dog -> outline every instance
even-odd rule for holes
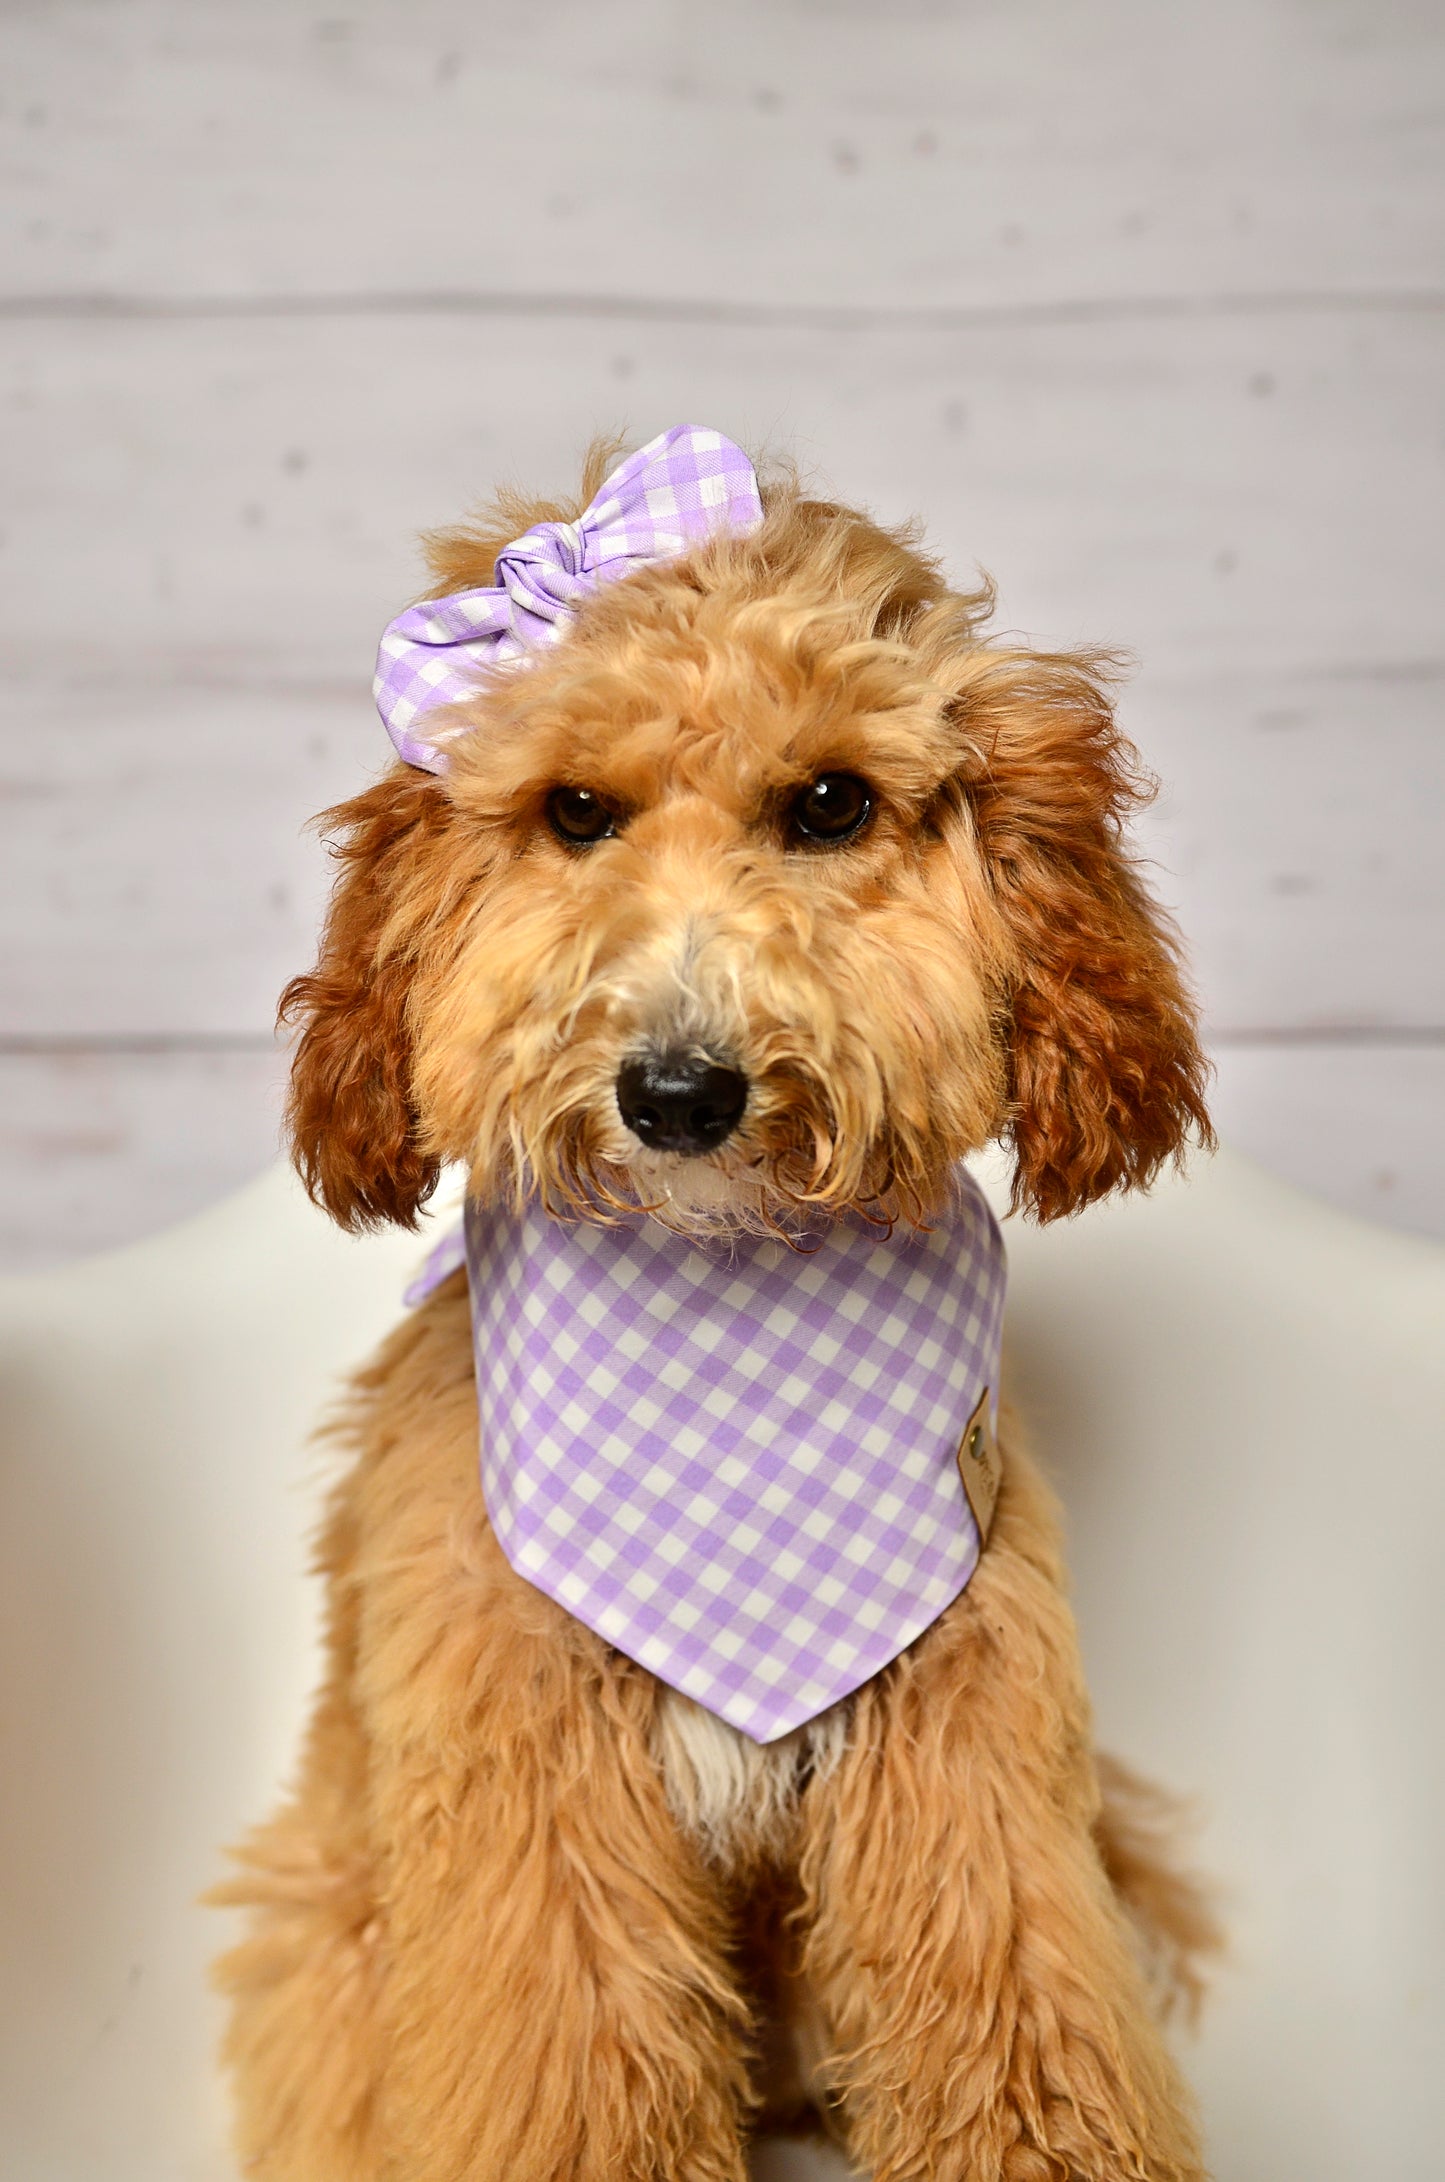
[[[640,1662],[515,1568],[477,1483],[478,1374],[465,1273],[443,1276],[354,1382],[334,1434],[348,1461],[320,1535],[327,1663],[293,1793],[215,1898],[248,1911],[247,1934],[220,1965],[244,2171],[291,2182],[741,2182],[751,2130],[819,2118],[875,2182],[1193,2182],[1204,2173],[1191,2108],[1158,2027],[1170,2000],[1195,1998],[1212,1929],[1202,1895],[1170,1867],[1153,1792],[1094,1751],[1053,1501],[1005,1407],[993,1522],[966,1583],[885,1665],[812,1715],[760,1740]],[[503,497],[489,515],[428,541],[437,601],[501,598],[497,570],[538,538],[563,572],[527,598],[551,625],[529,643],[511,606],[490,664],[464,692],[423,659],[442,725],[431,742],[391,722],[405,761],[327,816],[340,867],[316,967],[283,997],[295,1044],[288,1131],[308,1191],[345,1229],[413,1222],[449,1162],[466,1166],[468,1202],[548,1235],[665,1235],[722,1267],[743,1246],[801,1273],[817,1235],[862,1229],[873,1252],[944,1232],[962,1161],[994,1139],[1012,1151],[1015,1209],[1048,1221],[1150,1179],[1208,1131],[1204,1062],[1174,937],[1131,862],[1123,828],[1148,785],[1114,718],[1108,655],[1035,651],[988,639],[989,591],[954,592],[917,538],[774,477],[745,523],[707,524],[585,586],[573,565],[615,449],[597,449],[568,504]],[[413,608],[428,642],[443,607]]]

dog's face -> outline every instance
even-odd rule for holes
[[[979,601],[955,598],[911,548],[849,512],[777,492],[754,539],[722,541],[601,590],[555,650],[497,674],[461,714],[444,777],[399,770],[342,810],[344,867],[318,969],[289,989],[285,1010],[302,1021],[290,1113],[298,1156],[311,1188],[345,1224],[412,1216],[445,1161],[463,1160],[481,1198],[539,1193],[558,1210],[597,1216],[641,1204],[682,1225],[787,1223],[857,1207],[886,1218],[926,1218],[961,1156],[1000,1134],[1015,1145],[1019,1199],[1047,1218],[1154,1171],[1204,1119],[1201,1060],[1169,940],[1119,845],[1119,819],[1138,789],[1094,663],[994,649],[976,635]],[[449,586],[487,581],[492,546],[460,538],[440,547]]]

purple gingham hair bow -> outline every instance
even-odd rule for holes
[[[724,529],[746,534],[760,523],[762,512],[755,472],[743,451],[719,432],[684,424],[662,433],[620,464],[575,523],[539,523],[498,555],[495,584],[416,604],[391,622],[380,643],[374,689],[382,720],[399,755],[409,764],[435,772],[444,770],[445,754],[417,726],[428,714],[472,695],[481,669],[515,660],[558,641],[581,601],[602,581],[616,579],[647,563],[682,555],[692,545]]]

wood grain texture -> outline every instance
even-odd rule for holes
[[[1265,1041],[1216,1048],[1215,1116],[1224,1140],[1290,1181],[1359,1216],[1426,1235],[1445,1236],[1445,1166],[1435,1150],[1445,1112],[1445,1040],[1428,1043],[1386,1039],[1377,1044],[1323,1041],[1304,1045]]]
[[[261,1050],[82,1050],[0,1053],[0,1264],[7,1273],[38,1270],[76,1256],[124,1244],[187,1217],[263,1170],[276,1157],[284,1069],[277,1053]]]
[[[407,296],[476,291],[897,309],[1326,290],[1373,294],[1441,285],[1441,13],[1424,0],[1222,0],[1205,10],[1147,0],[889,0],[576,0],[553,0],[543,14],[478,0],[367,0],[313,11],[283,0],[52,0],[7,22],[8,192],[18,216],[3,275],[10,293],[320,298],[362,291]]]
[[[488,0],[379,0],[315,15],[280,0],[48,0],[0,20],[0,466],[0,929],[0,1031],[26,1068],[48,1041],[93,1050],[92,1094],[132,1116],[87,1187],[116,1193],[112,1231],[232,1178],[221,1120],[263,1080],[219,1067],[205,1040],[262,1052],[279,984],[309,956],[326,866],[303,821],[384,761],[367,687],[377,631],[419,579],[412,537],[508,477],[565,485],[590,432],[698,417],[787,456],[891,521],[917,512],[954,571],[998,577],[1004,625],[1046,641],[1105,640],[1139,658],[1124,715],[1166,787],[1140,838],[1185,929],[1222,1052],[1225,1124],[1242,1144],[1329,1193],[1420,1225],[1445,1192],[1430,1035],[1445,1029],[1445,737],[1441,737],[1445,304],[1445,15],[1422,0],[1231,0],[1204,15],[1122,0],[868,6],[850,0],[556,1],[544,25]],[[0,1166],[16,1253],[41,1164],[22,1129]],[[1346,1179],[1378,1116],[1389,1116],[1395,1193]],[[185,1188],[148,1179],[145,1100],[173,1127]],[[153,1040],[149,1076],[109,1047]],[[236,1120],[253,1164],[270,1139]],[[195,1104],[160,1088],[172,1064]]]

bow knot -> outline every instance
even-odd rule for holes
[[[718,531],[750,532],[763,515],[755,474],[742,449],[716,431],[680,425],[660,435],[618,466],[577,521],[538,523],[497,556],[494,584],[419,603],[392,621],[381,640],[374,689],[380,715],[401,758],[434,773],[445,767],[444,729],[429,736],[419,727],[428,715],[474,693],[481,670],[523,658],[558,641],[582,600],[603,581],[614,580],[650,562],[674,558]]]

